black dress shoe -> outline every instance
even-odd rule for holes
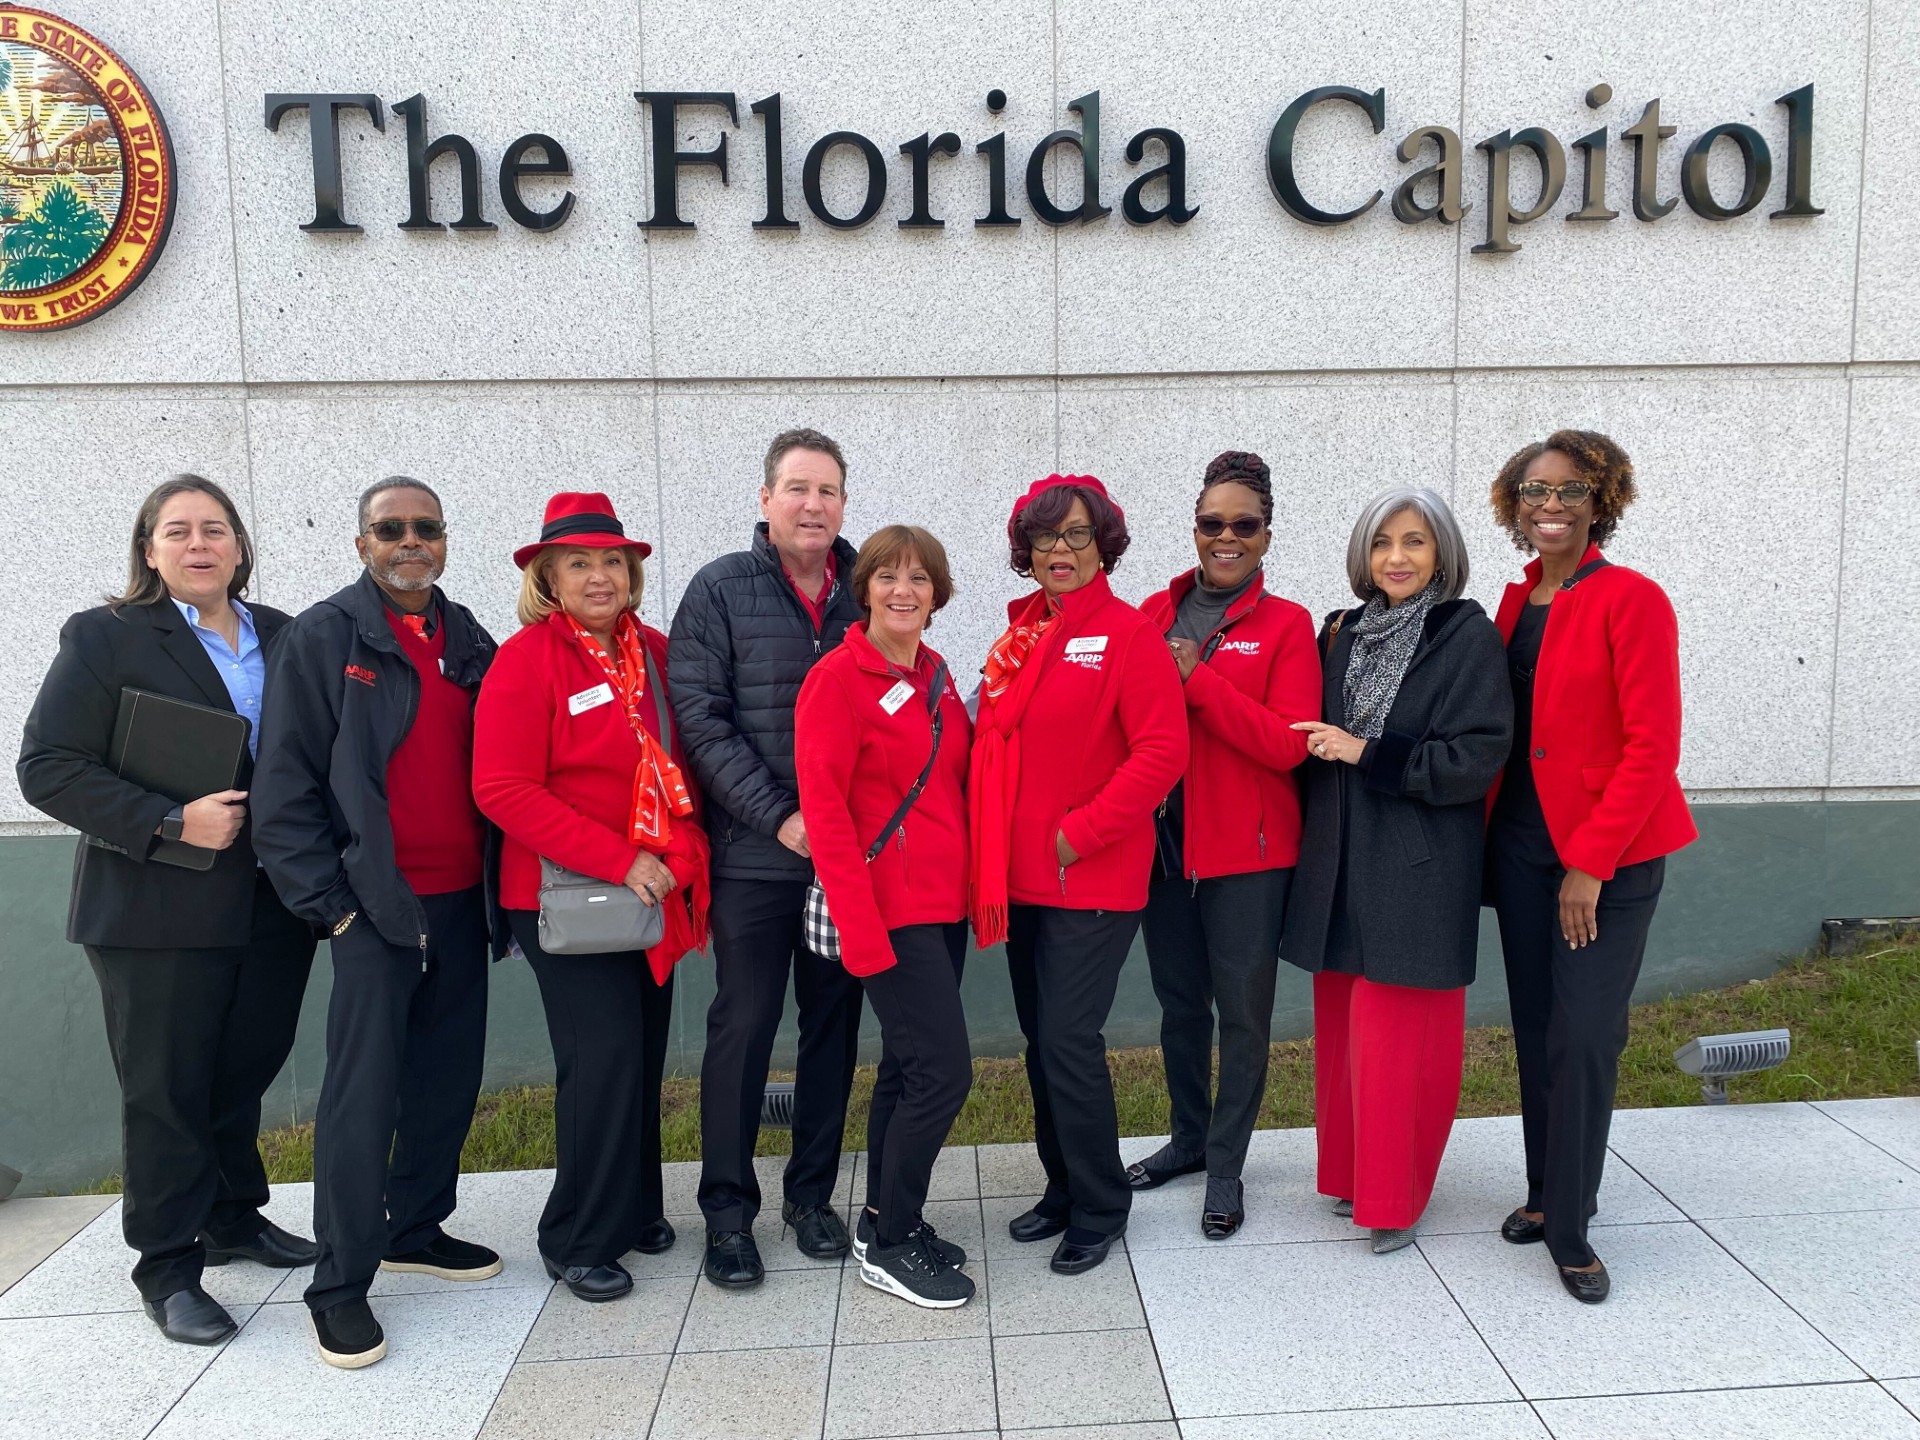
[[[1209,1175],[1207,1191],[1207,1202],[1201,1218],[1201,1232],[1208,1240],[1221,1240],[1231,1237],[1245,1221],[1243,1184],[1238,1177],[1221,1177]]]
[[[708,1236],[703,1269],[708,1280],[718,1286],[730,1289],[745,1289],[758,1285],[764,1280],[765,1270],[752,1234],[748,1231],[710,1232]]]
[[[144,1301],[147,1314],[170,1340],[180,1343],[198,1345],[217,1345],[237,1333],[237,1326],[227,1311],[197,1284],[157,1300]]]
[[[1521,1245],[1537,1243],[1543,1240],[1545,1232],[1544,1220],[1529,1220],[1520,1209],[1516,1209],[1503,1222],[1500,1228],[1501,1237],[1510,1244]]]
[[[1062,1234],[1068,1227],[1067,1218],[1050,1215],[1036,1207],[1021,1214],[1008,1223],[1008,1233],[1015,1242],[1028,1243],[1044,1240]]]
[[[1054,1272],[1067,1275],[1083,1273],[1103,1263],[1114,1243],[1124,1231],[1124,1224],[1120,1229],[1102,1236],[1092,1243],[1080,1243],[1071,1238],[1063,1238],[1051,1258],[1050,1267]]]
[[[850,1249],[851,1241],[844,1222],[836,1211],[825,1205],[802,1206],[786,1201],[782,1207],[782,1220],[794,1230],[796,1249],[810,1258],[829,1259],[844,1255]]]
[[[365,1299],[347,1300],[312,1314],[311,1318],[320,1355],[327,1365],[342,1369],[362,1369],[383,1359],[388,1354],[384,1334]]]
[[[1557,1266],[1563,1285],[1574,1298],[1586,1304],[1598,1304],[1605,1300],[1610,1292],[1610,1278],[1603,1264],[1596,1270],[1589,1273]]]
[[[639,1253],[653,1255],[664,1253],[672,1248],[677,1238],[676,1231],[669,1221],[661,1217],[643,1227],[632,1248]]]
[[[235,1259],[246,1260],[270,1268],[289,1269],[314,1264],[317,1259],[317,1246],[314,1242],[292,1234],[269,1222],[263,1222],[263,1229],[252,1240],[236,1245],[220,1245],[205,1235],[201,1238],[206,1248],[205,1263],[210,1266],[222,1266]]]
[[[503,1262],[498,1253],[487,1247],[458,1239],[443,1232],[417,1250],[385,1256],[380,1263],[380,1269],[388,1272],[423,1274],[454,1281],[478,1281],[492,1278],[502,1272]]]
[[[1150,1190],[1176,1178],[1204,1172],[1207,1168],[1204,1154],[1186,1164],[1172,1164],[1165,1158],[1172,1146],[1164,1146],[1160,1150],[1142,1160],[1125,1167],[1128,1185],[1134,1190]]]
[[[563,1267],[544,1255],[541,1260],[550,1279],[563,1283],[576,1298],[591,1303],[611,1301],[624,1297],[633,1290],[632,1275],[617,1262],[591,1266],[576,1265]]]

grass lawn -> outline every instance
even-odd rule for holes
[[[1847,957],[1812,956],[1791,964],[1768,979],[1636,1007],[1621,1069],[1620,1108],[1699,1104],[1698,1082],[1680,1073],[1671,1062],[1672,1051],[1694,1035],[1786,1026],[1793,1034],[1792,1058],[1772,1071],[1732,1082],[1736,1102],[1920,1095],[1915,1043],[1920,1037],[1920,935]],[[549,1168],[554,1162],[552,1089],[534,1086],[482,1096],[462,1163],[467,1171]],[[974,1088],[949,1140],[957,1146],[1032,1139],[1031,1103],[1020,1059],[977,1059]],[[1461,1117],[1517,1113],[1519,1097],[1509,1030],[1492,1026],[1468,1031]],[[1110,1052],[1122,1134],[1164,1134],[1170,1128],[1168,1102],[1157,1048]],[[1312,1043],[1301,1040],[1275,1044],[1261,1127],[1303,1127],[1312,1125]],[[670,1078],[663,1093],[665,1155],[670,1161],[699,1158],[697,1080]],[[272,1179],[283,1182],[311,1179],[312,1126],[304,1125],[267,1132],[261,1139]],[[867,1102],[875,1072],[869,1065],[858,1072],[845,1140],[849,1149],[864,1148]],[[760,1135],[760,1154],[785,1153],[790,1141],[787,1132],[767,1130]]]

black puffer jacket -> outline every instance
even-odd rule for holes
[[[688,585],[675,613],[669,640],[669,689],[682,742],[708,800],[705,817],[712,845],[711,873],[718,878],[810,880],[812,864],[777,841],[778,828],[799,809],[794,761],[794,707],[805,676],[821,656],[841,643],[848,626],[861,615],[849,588],[857,552],[844,538],[835,540],[836,578],[820,633],[787,579],[764,522],[757,525],[751,549],[720,557],[702,568]]]

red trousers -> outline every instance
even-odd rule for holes
[[[1429,1201],[1458,1104],[1463,1066],[1465,989],[1431,990],[1376,983],[1348,974],[1320,972],[1314,976],[1315,1059],[1318,1190],[1329,1197],[1354,1201],[1354,1223],[1368,1228],[1399,1229],[1414,1227]]]

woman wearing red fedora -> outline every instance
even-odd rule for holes
[[[538,1232],[547,1271],[583,1300],[612,1300],[631,1291],[632,1278],[618,1261],[630,1248],[657,1254],[675,1240],[663,1213],[659,1109],[675,962],[707,940],[707,842],[674,740],[665,693],[666,637],[636,620],[649,545],[627,537],[605,493],[560,493],[549,500],[539,541],[514,552],[524,577],[517,612],[523,628],[502,646],[480,694],[476,714],[474,787],[477,803],[505,834],[500,885],[510,925],[539,982],[556,1062],[557,1175]],[[642,906],[663,910],[663,937],[648,949],[608,949],[592,936],[560,942],[563,895],[543,886],[543,860],[574,875],[630,889]]]
[[[1130,543],[1123,512],[1095,477],[1052,475],[1034,483],[1016,503],[1008,524],[1011,567],[1040,588],[1009,606],[1009,629],[991,646],[984,669],[970,777],[970,915],[981,947],[1005,941],[1035,1111],[1036,1143],[1049,1180],[1040,1201],[1009,1224],[1013,1239],[1025,1242],[1063,1236],[1050,1263],[1057,1273],[1076,1274],[1100,1264],[1129,1216],[1130,1186],[1118,1152],[1118,1123],[1102,1032],[1145,905],[1155,845],[1153,815],[1187,766],[1188,734],[1180,675],[1157,626],[1112,593],[1107,577]]]

